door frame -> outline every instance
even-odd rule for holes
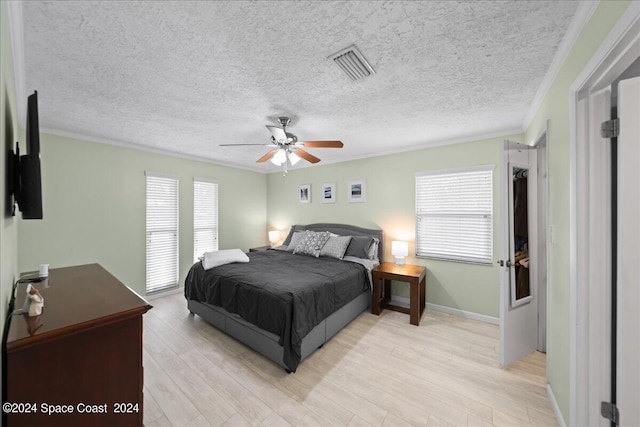
[[[599,155],[590,135],[596,124],[589,123],[588,105],[581,104],[580,100],[610,85],[637,57],[640,46],[640,2],[632,1],[570,88],[570,292],[570,424],[575,426],[600,424],[599,405],[594,408],[593,399],[600,394],[600,380],[610,375],[610,363],[603,351],[609,352],[610,348],[606,344],[609,337],[597,330],[597,326],[589,322],[590,316],[601,316],[610,309],[611,299],[593,297],[603,293],[604,285],[595,278],[611,269],[611,262],[601,263],[595,251],[589,251],[589,247],[600,248],[599,253],[611,249],[611,243],[599,233],[592,231],[593,224],[588,218],[596,216],[605,220],[610,217],[609,206],[601,202],[606,196],[588,183],[601,182],[611,178],[611,165]]]
[[[548,297],[548,274],[550,262],[549,249],[550,242],[549,221],[549,181],[548,177],[549,163],[549,153],[547,141],[548,127],[548,119],[538,135],[529,143],[536,151],[537,183],[537,193],[536,197],[537,205],[536,215],[537,235],[537,245],[536,252],[537,266],[535,269],[535,276],[538,310],[538,351],[542,351],[547,352],[548,323],[547,319]],[[545,249],[545,256],[541,258],[541,250],[544,245]],[[541,286],[543,277],[546,277],[546,282],[544,286]],[[545,166],[542,171],[540,168],[541,164]],[[547,179],[542,181],[545,174]],[[547,381],[548,383],[548,369],[547,371]]]

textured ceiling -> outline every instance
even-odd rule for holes
[[[26,83],[27,92],[39,90],[40,127],[97,139],[145,146],[269,172],[279,170],[269,162],[258,166],[254,161],[268,150],[264,147],[218,147],[222,143],[268,143],[270,134],[264,125],[275,124],[276,116],[287,115],[293,119],[289,129],[302,140],[339,139],[346,143],[343,149],[308,149],[326,162],[432,145],[448,140],[521,128],[528,109],[579,4],[571,1],[443,2],[430,1],[352,2],[217,1],[213,2],[31,1],[23,3]],[[327,56],[355,43],[377,73],[354,83]]]

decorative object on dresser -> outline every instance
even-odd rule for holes
[[[425,307],[426,275],[426,268],[421,266],[407,264],[400,266],[393,263],[385,262],[379,265],[372,273],[373,287],[371,309],[373,314],[379,315],[384,308],[404,313],[409,314],[411,324],[418,326]],[[391,293],[391,280],[402,281],[407,282],[410,287],[410,307],[408,308],[390,303]]]
[[[131,290],[98,264],[50,269],[48,280],[32,284],[47,302],[40,315],[33,317],[23,314],[10,317],[5,339],[6,374],[4,378],[5,402],[35,403],[37,409],[28,413],[7,413],[4,425],[13,427],[90,425],[95,426],[143,426],[142,315],[152,308],[147,301]],[[26,296],[23,287],[19,284],[16,290],[15,306],[21,307]],[[53,405],[53,411],[65,409],[66,413],[54,413],[49,415],[44,412],[43,405]]]
[[[44,278],[48,277],[49,265],[50,264],[41,264],[39,268],[39,277]]]

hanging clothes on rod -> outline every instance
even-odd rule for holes
[[[528,177],[528,169],[514,169],[513,175],[513,179],[514,181],[519,179]]]
[[[513,168],[513,176],[514,227],[514,234],[516,246],[515,251],[516,289],[516,298],[519,299],[530,295],[529,270],[528,226],[528,169]]]

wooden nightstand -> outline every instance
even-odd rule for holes
[[[269,249],[272,247],[270,246],[262,246],[258,247],[250,248],[249,251],[250,252],[264,251]]]
[[[426,275],[426,267],[407,264],[401,266],[388,262],[383,262],[372,273],[373,287],[371,308],[373,314],[379,315],[381,311],[385,308],[400,312],[405,313],[410,315],[410,323],[417,326],[420,322],[421,317],[425,307]],[[390,303],[391,291],[391,280],[403,281],[409,283],[410,287],[410,308],[395,305]]]

